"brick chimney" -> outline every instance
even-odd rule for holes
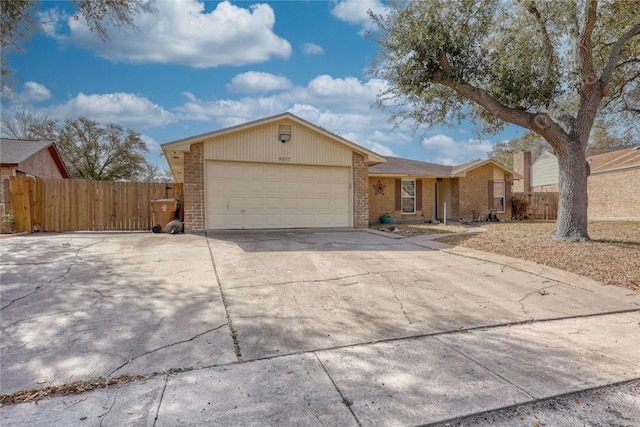
[[[523,179],[517,180],[514,181],[512,189],[513,192],[531,192],[531,179],[530,175],[531,171],[531,152],[527,151],[520,151],[513,154],[513,171],[523,176]]]

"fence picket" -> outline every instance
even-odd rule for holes
[[[15,232],[32,231],[35,227],[43,231],[61,232],[68,231],[150,230],[152,223],[152,211],[150,202],[154,199],[172,197],[183,198],[183,185],[174,183],[122,182],[34,178],[26,176],[11,176],[9,182],[10,201],[16,218]]]
[[[529,219],[540,220],[553,220],[557,219],[557,213],[559,194],[556,192],[534,192],[530,193],[520,192],[513,192],[511,196],[516,197],[523,198],[529,201],[528,216]]]

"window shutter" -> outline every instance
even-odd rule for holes
[[[402,188],[401,179],[396,179],[395,182],[395,211],[401,211],[401,194]]]
[[[494,184],[493,180],[489,180],[491,181],[488,181],[488,209],[491,210],[495,209],[494,204]]]
[[[416,211],[422,211],[423,208],[422,203],[422,180],[416,180],[415,194],[416,200]]]
[[[507,176],[507,179],[505,179],[505,212],[509,212],[511,208],[511,182]]]

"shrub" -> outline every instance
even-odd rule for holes
[[[530,204],[529,200],[525,197],[519,197],[515,196],[517,197],[512,197],[511,201],[512,205],[512,219],[517,220],[521,220],[528,219],[528,209]]]

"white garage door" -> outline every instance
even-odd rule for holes
[[[208,161],[206,169],[206,227],[210,229],[327,227],[350,226],[350,194],[349,187],[350,167],[333,167],[224,162]]]

